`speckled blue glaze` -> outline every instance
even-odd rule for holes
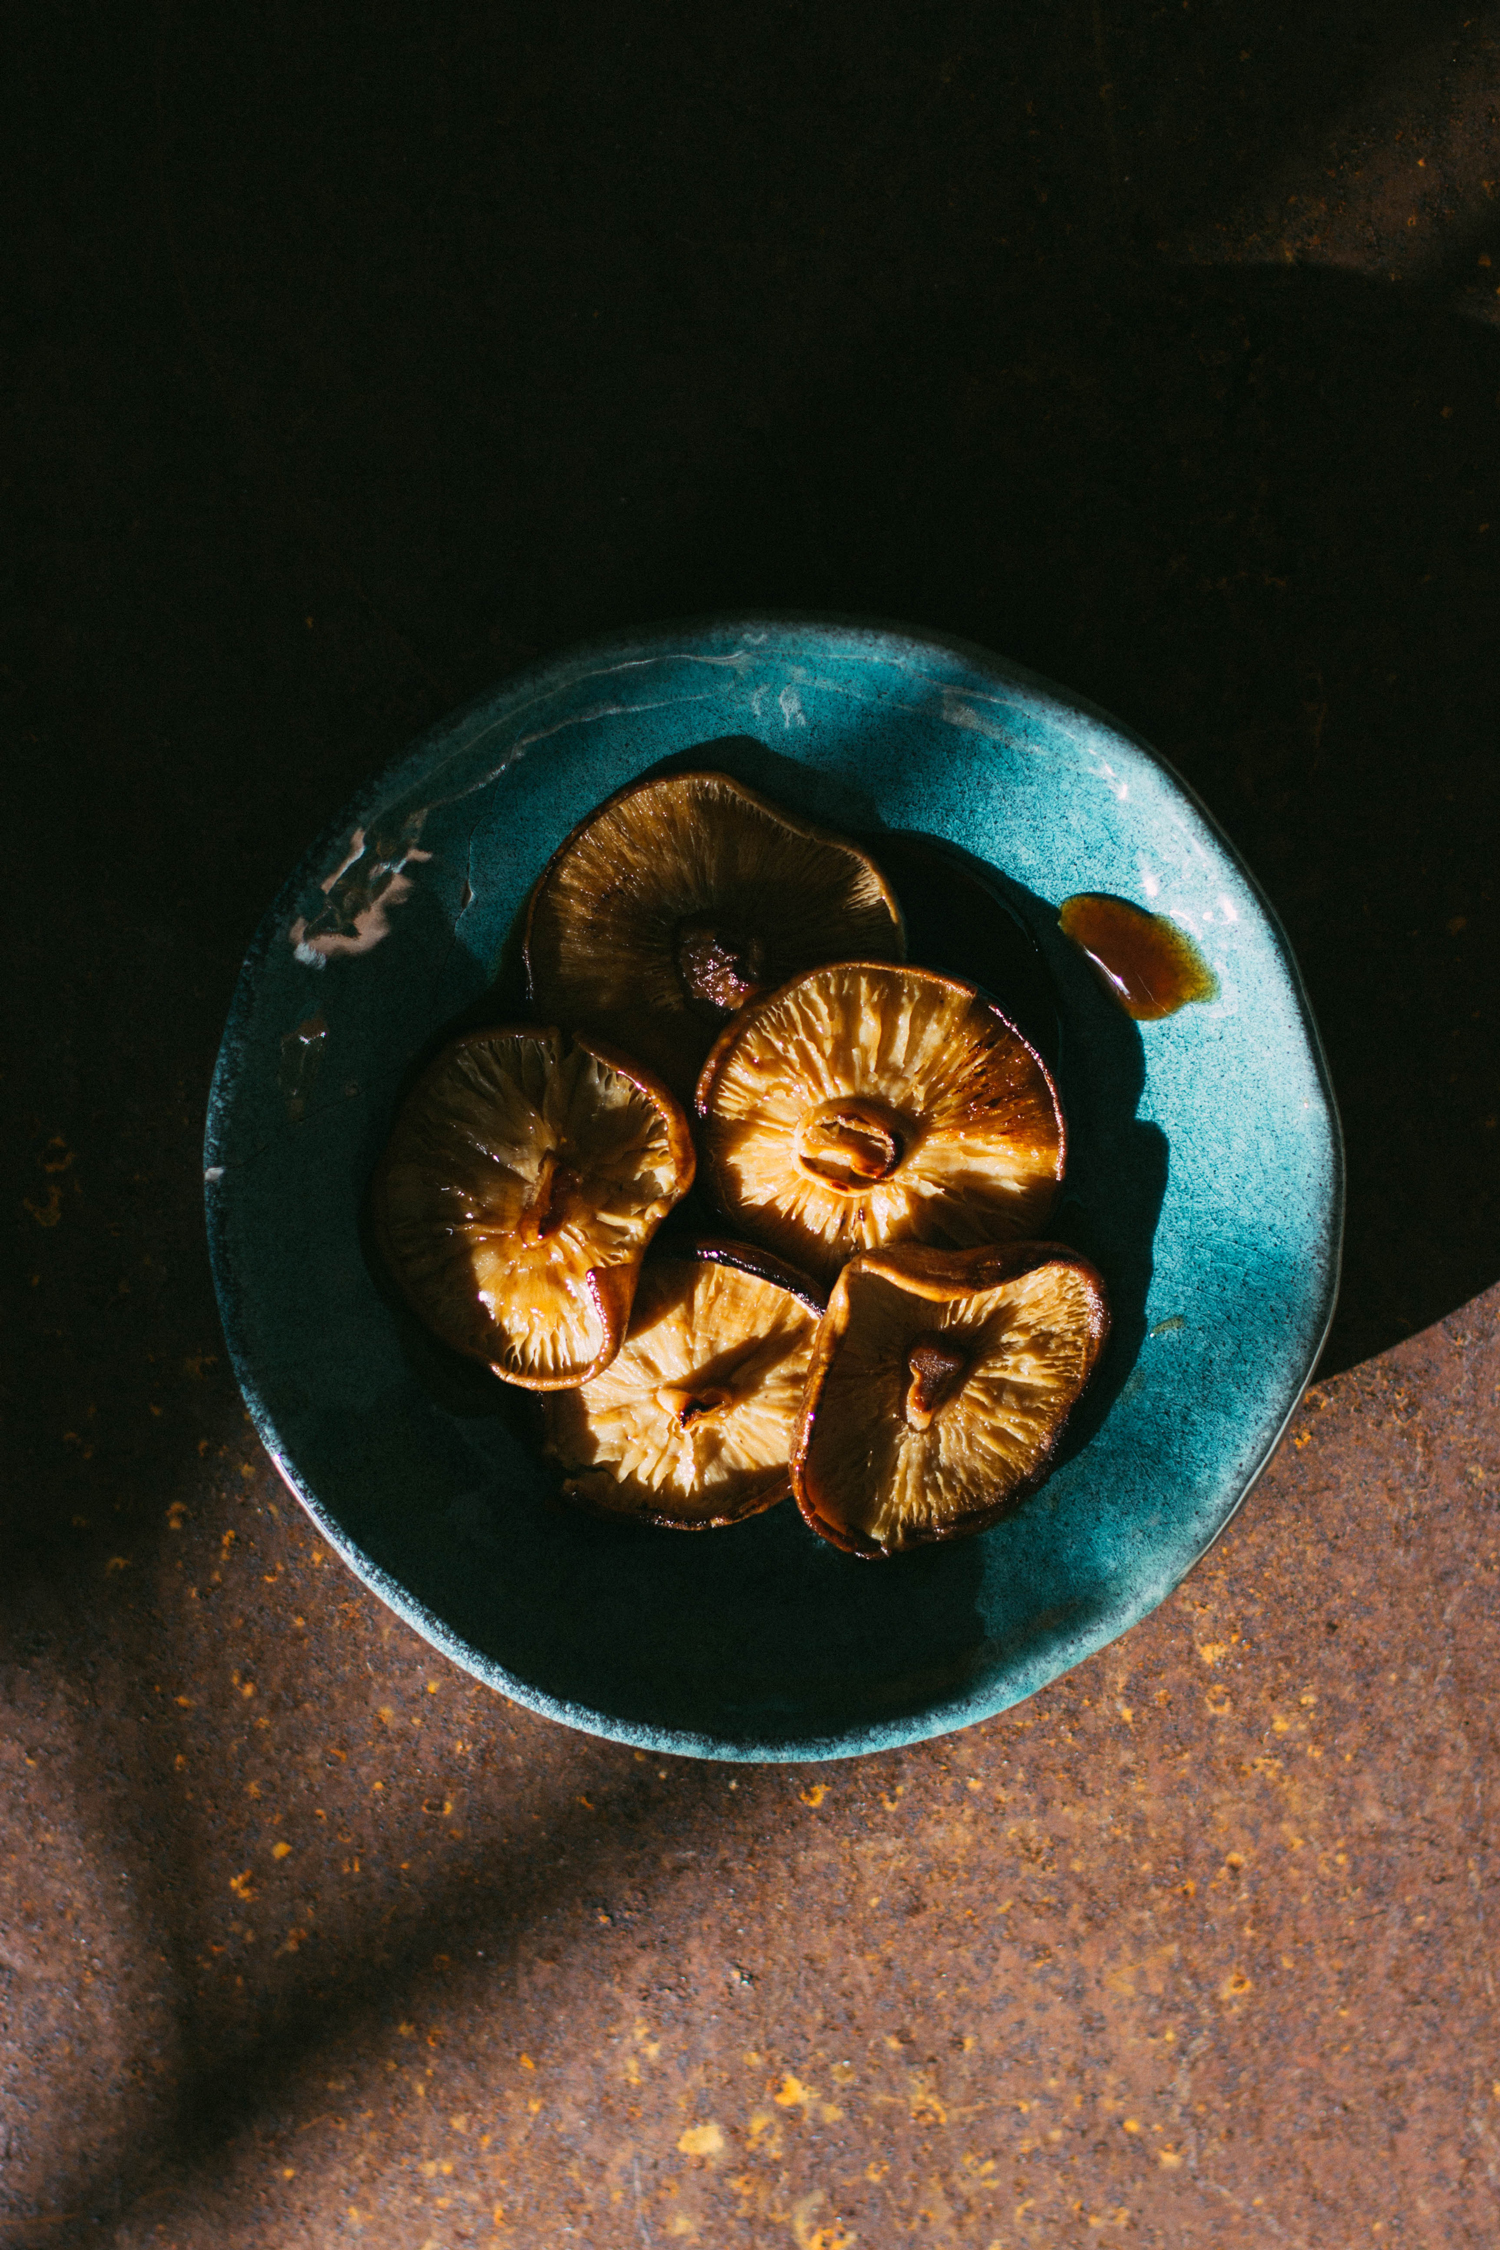
[[[1342,1215],[1342,1153],[1327,1073],[1294,962],[1264,898],[1210,818],[1160,760],[1104,715],[983,651],[887,628],[771,620],[706,622],[586,647],[518,676],[438,729],[348,808],[290,881],[262,924],[238,986],[211,1094],[205,1160],[210,1241],[226,1336],[256,1427],[288,1483],[357,1576],[452,1660],[524,1704],[587,1731],[682,1755],[801,1761],[871,1752],[954,1729],[1014,1704],[1139,1621],[1180,1581],[1227,1523],[1273,1448],[1315,1362],[1334,1306]],[[1046,954],[1063,1000],[1061,1086],[1072,1132],[1068,1189],[1053,1229],[1096,1258],[1112,1290],[1117,1326],[1102,1376],[1051,1482],[1012,1519],[977,1539],[874,1566],[846,1559],[807,1533],[789,1504],[731,1531],[691,1537],[598,1523],[547,1504],[539,1467],[496,1415],[447,1411],[417,1380],[360,1250],[359,1206],[405,1071],[436,1030],[484,989],[526,889],[566,830],[606,795],[660,760],[732,736],[736,748],[704,755],[843,828],[916,827],[956,842],[1000,872]],[[1081,890],[1120,893],[1188,929],[1219,978],[1219,998],[1142,1027],[1120,1015],[1054,922],[1058,903]]]

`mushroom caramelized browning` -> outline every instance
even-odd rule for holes
[[[951,1248],[1032,1235],[1044,1221],[1064,1166],[1064,1126],[1055,1090],[1041,1059],[996,1007],[970,986],[915,967],[854,961],[815,969],[744,1011],[727,1026],[706,1063],[696,1092],[708,1184],[735,1224],[808,1271],[829,1279],[860,1250],[909,1238]]]
[[[456,1041],[434,1061],[403,1105],[372,1191],[372,1218],[384,1260],[412,1307],[445,1343],[493,1365],[496,1375],[530,1389],[578,1385],[612,1360],[624,1335],[643,1255],[661,1220],[692,1184],[694,1160],[687,1120],[654,1076],[607,1048],[551,1030],[504,1028],[474,1032]]]
[[[1103,1284],[1092,1266],[1062,1246],[1033,1243],[946,1253],[910,1244],[862,1254],[844,1268],[816,1340],[792,1471],[799,1507],[812,1528],[846,1551],[875,1558],[984,1529],[1043,1481],[1068,1417],[1097,1365],[1109,1330]]]
[[[572,833],[546,869],[531,900],[525,948],[530,995],[539,1012],[562,1022],[600,1028],[656,1069],[685,1101],[718,1029],[749,1001],[817,963],[853,956],[904,959],[904,930],[897,902],[876,865],[858,848],[778,809],[721,773],[697,773],[644,782],[625,790]]]
[[[590,1507],[682,1529],[729,1525],[773,1505],[789,1494],[789,1459],[822,1302],[808,1282],[746,1245],[699,1242],[654,1258],[643,1272],[627,1339],[615,1360],[579,1390],[556,1394],[545,1401],[546,1453],[563,1467],[565,1495]]]

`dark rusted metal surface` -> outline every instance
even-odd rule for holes
[[[1408,8],[1208,9],[982,12],[949,5],[917,14],[672,12],[620,25],[162,13],[155,30],[38,18],[10,133],[30,180],[6,534],[20,537],[3,664],[13,795],[6,983],[5,1558],[0,1584],[0,2245],[247,2246],[857,2245],[1483,2246],[1500,2236],[1500,2036],[1492,1962],[1500,1381],[1494,983],[1500,370],[1496,19]],[[1013,1716],[901,1756],[799,1772],[665,1764],[548,1728],[438,1664],[332,1562],[258,1456],[224,1365],[202,1250],[197,1146],[208,1074],[238,957],[267,898],[333,807],[412,733],[517,659],[617,623],[757,602],[907,616],[993,644],[1116,709],[1179,762],[1265,878],[1307,967],[1350,1132],[1350,1276],[1326,1375],[1223,1544],[1151,1622]]]
[[[29,1641],[7,1664],[8,2190],[15,2206],[129,2209],[103,2236],[122,2244],[782,2241],[808,2246],[1103,2241],[1483,2244],[1492,2234],[1500,2081],[1491,1924],[1500,1302],[1495,1295],[1369,1367],[1317,1388],[1266,1481],[1212,1558],[1145,1627],[1012,1716],[903,1755],[792,1772],[667,1763],[563,1733],[498,1701],[428,1655],[345,1575],[241,1440],[222,1375],[162,1367],[141,1398],[178,1462],[152,1509],[103,1540],[81,1524],[76,1598],[31,1598]]]

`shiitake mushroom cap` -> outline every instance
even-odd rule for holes
[[[569,1036],[555,1028],[510,1025],[471,1031],[445,1048],[424,1071],[402,1105],[370,1190],[371,1233],[382,1262],[411,1307],[444,1342],[526,1389],[551,1390],[581,1384],[611,1360],[624,1337],[644,1253],[662,1219],[693,1183],[695,1159],[687,1118],[657,1076],[601,1040]]]
[[[619,792],[570,833],[549,862],[530,897],[524,944],[529,998],[541,1015],[564,1023],[603,1031],[656,1070],[686,1103],[718,1030],[742,1005],[817,963],[853,956],[902,960],[906,937],[899,903],[876,863],[858,846],[771,803],[725,774],[707,771],[642,780]]]
[[[1091,1264],[1063,1245],[1030,1243],[945,1252],[909,1243],[856,1256],[839,1276],[815,1342],[790,1473],[803,1519],[825,1539],[855,1556],[877,1558],[983,1531],[1017,1506],[1048,1474],[1069,1415],[1092,1377],[1108,1337],[1109,1317],[1103,1282]]]
[[[590,1511],[676,1529],[710,1529],[738,1523],[789,1497],[789,1459],[824,1298],[810,1281],[752,1245],[702,1238],[655,1250],[643,1269],[627,1338],[611,1364],[579,1389],[550,1395],[543,1403],[546,1455],[563,1470],[563,1496]]]
[[[746,1009],[725,1027],[703,1067],[696,1093],[705,1184],[735,1226],[828,1281],[859,1251],[911,1238],[949,1249],[1034,1235],[1044,1223],[1065,1166],[1066,1134],[1055,1085],[1042,1059],[998,1007],[969,984],[918,967],[866,960],[836,963],[811,970]]]

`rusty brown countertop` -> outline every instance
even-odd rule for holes
[[[61,2171],[79,2213],[134,2181],[119,2244],[701,2242],[1027,2244],[1102,2237],[1164,2244],[1485,2241],[1500,2125],[1492,1902],[1500,1292],[1414,1342],[1312,1391],[1284,1450],[1214,1555],[1145,1626],[1009,1716],[905,1753],[808,1769],[738,1769],[668,1760],[568,1734],[501,1701],[434,1658],[346,1575],[233,1427],[222,1382],[163,1370],[164,1420],[227,1431],[160,1526],[90,1587],[87,1671],[12,1661],[7,1678],[8,2169],[39,2204]],[[46,1604],[33,1630],[79,1646],[79,1621]]]
[[[30,28],[11,131],[26,176],[1,684],[14,783],[0,1128],[8,1158],[0,1663],[0,2242],[4,2249],[370,2245],[375,2250],[934,2245],[1487,2246],[1500,2237],[1500,2035],[1494,1982],[1500,1216],[1495,1190],[1500,477],[1500,24],[1406,7],[1210,8],[985,11],[951,6],[602,21],[160,15],[149,30],[50,15]],[[203,1254],[198,1147],[207,1082],[237,963],[263,906],[317,829],[375,765],[510,664],[615,624],[761,604],[905,617],[994,645],[1113,708],[1178,762],[1264,878],[1305,965],[1345,1114],[1351,1171],[1347,1285],[1328,1356],[1280,1453],[1221,1544],[1155,1617],[1011,1715],[902,1754],[802,1770],[665,1761],[561,1731],[473,1686],[348,1577],[267,1468],[227,1371]]]

